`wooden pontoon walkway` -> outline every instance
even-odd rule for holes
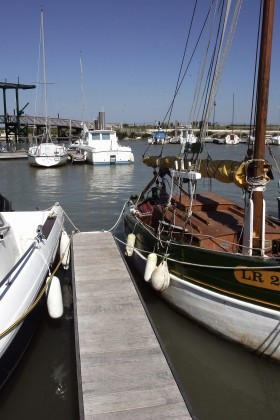
[[[80,414],[80,419],[93,419],[104,420],[117,419],[121,420],[142,419],[188,419],[192,418],[152,328],[114,238],[110,232],[93,232],[74,234],[72,259],[74,294],[75,328]]]

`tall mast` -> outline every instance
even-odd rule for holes
[[[233,134],[233,130],[234,118],[235,107],[234,98],[234,92],[233,94],[233,102],[232,117],[232,132]]]
[[[41,9],[41,29],[42,45],[42,49],[43,69],[43,76],[44,96],[44,101],[45,115],[45,119],[46,131],[48,126],[48,121],[47,102],[47,91],[46,72],[46,59],[45,48],[44,29],[44,20],[43,9]]]
[[[254,177],[262,177],[264,171],[263,162],[265,155],[265,140],[266,134],[267,116],[269,89],[270,69],[271,61],[272,39],[273,31],[274,9],[274,0],[264,0],[263,14],[262,19],[262,31],[259,62],[258,81],[257,103],[256,124],[256,130],[254,152],[254,158],[256,165],[254,172]],[[262,188],[253,191],[254,215],[254,219],[253,228],[254,232],[253,237],[253,248],[263,248],[262,240],[263,230],[264,228],[261,221],[264,219],[263,192]]]
[[[82,120],[84,123],[84,119],[85,103],[85,98],[84,87],[83,70],[82,60],[81,51],[80,54],[80,83],[81,91],[82,109]]]

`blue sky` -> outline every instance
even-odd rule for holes
[[[54,117],[81,119],[95,119],[100,111],[105,111],[106,121],[126,123],[151,122],[162,120],[166,113],[173,97],[195,0],[83,0],[70,2],[65,0],[27,0],[23,2],[18,0],[11,0],[1,4],[0,38],[2,45],[1,52],[0,81],[17,82],[36,85],[39,59],[40,29],[40,10],[43,5],[44,15],[48,92],[48,115]],[[216,99],[215,120],[222,123],[231,123],[233,96],[235,105],[234,122],[249,122],[250,114],[255,46],[259,0],[244,0],[236,32]],[[280,2],[276,0],[275,11],[274,37],[270,95],[270,107],[268,123],[280,123],[279,45],[280,35]],[[198,54],[194,59],[176,99],[171,121],[188,122],[200,59]],[[30,115],[43,115],[42,84],[35,90],[20,92],[20,107],[29,102],[25,112]],[[210,0],[198,0],[195,27],[199,29],[210,4]],[[15,94],[8,91],[8,110],[12,115],[15,105]],[[81,94],[80,57],[82,56],[84,101]],[[194,35],[190,42],[191,47],[196,40]],[[192,47],[185,54],[188,60]],[[39,81],[44,81],[40,72]],[[3,113],[2,99],[0,112]]]

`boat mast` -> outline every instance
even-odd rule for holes
[[[233,130],[234,118],[234,110],[235,112],[234,105],[234,92],[233,94],[233,101],[232,116],[232,125],[231,123],[232,127],[232,132],[233,134]]]
[[[255,161],[254,176],[257,178],[263,176],[264,172],[265,145],[267,118],[268,101],[271,58],[273,28],[274,12],[274,0],[264,0],[262,23],[262,31],[259,62],[257,98],[256,129],[254,152],[253,157]],[[262,240],[264,228],[261,223],[264,219],[263,188],[255,188],[253,192],[254,213],[253,232],[253,247],[259,249],[263,248]]]
[[[48,120],[47,101],[47,91],[46,72],[46,63],[45,44],[44,25],[44,18],[43,9],[41,9],[41,28],[42,46],[42,50],[43,70],[43,77],[44,95],[44,99],[45,117],[45,121],[46,133],[48,130]]]

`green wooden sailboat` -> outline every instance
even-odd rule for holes
[[[153,172],[152,180],[141,193],[130,198],[124,211],[124,224],[127,237],[126,251],[128,262],[138,268],[142,274],[143,280],[149,282],[159,295],[177,309],[222,337],[239,344],[260,355],[279,361],[280,357],[280,223],[266,216],[264,190],[269,187],[270,166],[265,159],[265,142],[269,87],[274,7],[274,0],[264,0],[262,14],[262,32],[259,55],[256,120],[254,150],[249,149],[243,162],[202,159],[203,139],[206,131],[207,117],[201,128],[200,143],[196,144],[191,157],[182,154],[178,156],[144,156],[143,161]],[[225,183],[234,183],[244,197],[244,206],[238,205],[229,200],[212,193],[198,192],[198,186],[204,178],[214,178]],[[207,107],[213,98],[210,91]]]

